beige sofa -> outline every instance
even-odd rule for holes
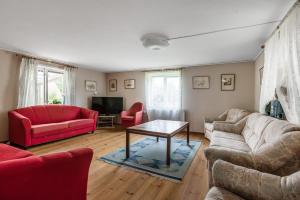
[[[281,176],[285,176],[300,170],[300,127],[285,121],[273,118],[257,113],[251,114],[245,119],[236,124],[231,124],[225,123],[215,126],[209,147],[205,151],[205,155],[208,161],[208,165],[211,178],[211,168],[216,160],[220,159],[238,165]],[[210,180],[210,186],[212,186],[211,179]]]
[[[205,137],[209,139],[211,139],[212,134],[214,129],[214,126],[216,126],[220,123],[226,123],[233,124],[237,123],[251,113],[246,110],[234,108],[226,111],[220,115],[214,118],[209,118],[205,117],[204,119]]]
[[[215,185],[214,187],[210,189],[206,196],[205,200],[243,200],[241,199],[253,200],[257,199],[262,200],[296,200],[300,199],[300,171],[294,173],[288,176],[282,177],[270,174],[264,173],[258,171],[235,165],[224,161],[219,160],[214,163],[213,169],[213,178]]]

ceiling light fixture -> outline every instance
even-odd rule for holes
[[[145,35],[141,38],[141,42],[142,41],[144,47],[153,50],[160,50],[169,46],[168,37],[164,35],[155,33],[150,33]]]

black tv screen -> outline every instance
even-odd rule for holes
[[[123,98],[121,97],[92,97],[92,110],[98,111],[99,113],[99,115],[120,114],[123,110]]]

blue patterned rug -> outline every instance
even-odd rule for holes
[[[130,158],[126,160],[125,157],[125,148],[121,148],[114,152],[108,154],[100,158],[99,159],[109,163],[121,166],[126,166],[134,169],[140,171],[144,172],[161,177],[177,181],[181,181],[195,156],[197,151],[202,143],[198,141],[190,141],[190,145],[187,146],[186,140],[174,138],[171,139],[171,162],[170,166],[166,166],[166,139],[162,138],[157,142],[155,137],[147,137],[130,145]]]

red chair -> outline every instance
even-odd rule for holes
[[[73,150],[66,152],[50,154],[51,155],[35,156],[30,152],[18,149],[4,144],[0,144],[0,200],[18,200],[22,199],[27,200],[87,200],[87,189],[88,173],[93,154],[92,150],[88,148],[84,148]]]
[[[121,114],[121,125],[124,127],[128,127],[140,124],[143,122],[143,117],[144,107],[143,103],[139,102],[135,102],[128,111],[123,111]]]

